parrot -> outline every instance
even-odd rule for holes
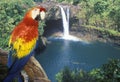
[[[44,7],[40,6],[36,6],[27,11],[23,18],[15,27],[11,33],[8,45],[9,45],[10,49],[9,52],[7,65],[8,67],[8,73],[4,79],[3,82],[12,82],[16,77],[18,82],[23,82],[21,74],[21,72],[23,68],[32,55],[35,53],[35,50],[38,45],[38,40],[39,34],[38,32],[39,20],[43,20],[45,19],[46,9]]]

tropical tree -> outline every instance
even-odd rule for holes
[[[9,36],[13,28],[14,26],[15,28],[16,23],[17,25],[19,21],[20,23],[20,21],[23,17],[25,12],[29,7],[33,6],[34,2],[32,0],[26,1],[28,0],[9,0],[11,1],[7,0],[1,0],[0,3],[0,21],[1,19],[0,24],[0,47],[3,48],[7,47],[8,45],[7,46],[8,42]]]

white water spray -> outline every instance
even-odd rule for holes
[[[70,36],[69,35],[69,8],[67,8],[67,12],[66,14],[64,10],[60,5],[62,17],[63,26],[64,30],[63,29],[64,37]],[[67,15],[67,16],[66,17],[66,15]]]
[[[63,39],[69,40],[80,41],[82,41],[80,39],[76,37],[69,34],[69,16],[70,12],[68,11],[70,11],[68,7],[67,6],[66,13],[63,8],[64,7],[59,6],[61,10],[62,17],[63,27],[63,36],[64,34]]]

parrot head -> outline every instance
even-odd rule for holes
[[[46,19],[45,18],[46,9],[40,6],[36,6],[38,7],[34,7],[28,11],[25,15],[24,19],[31,19],[37,21]]]

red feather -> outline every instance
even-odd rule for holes
[[[12,36],[11,41],[13,42],[18,38],[23,38],[25,41],[26,42],[33,40],[32,39],[37,37],[38,35],[38,21],[34,20],[31,18],[30,18],[28,13],[27,13],[24,18],[14,29],[12,33]]]
[[[32,39],[37,37],[38,35],[38,24],[30,26],[25,24],[27,23],[24,22],[22,22],[17,26],[16,27],[13,31],[12,34],[12,39],[11,39],[13,43],[17,38],[23,38],[25,41],[26,42],[33,40]]]

